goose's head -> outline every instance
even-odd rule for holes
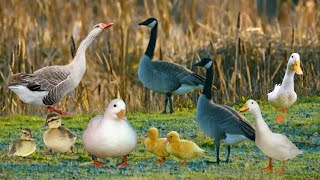
[[[98,23],[100,24],[96,24],[92,29],[91,33],[95,33],[93,34],[97,35],[104,31],[105,30],[106,30],[111,27],[114,23],[104,24],[106,23]]]
[[[149,26],[147,27],[154,28],[158,23],[157,19],[156,19],[152,17],[150,18],[149,18],[144,21],[138,24],[140,25]]]
[[[192,65],[195,66],[205,67],[203,68],[208,69],[212,67],[213,63],[211,59],[209,58],[202,58],[204,59],[200,59],[202,60]]]
[[[296,74],[300,75],[304,74],[303,73],[300,66],[300,55],[297,53],[292,53],[289,59],[288,64],[288,70],[293,71],[295,71]]]
[[[31,133],[31,129],[27,128],[25,128],[21,130],[20,135],[20,139],[23,140],[34,140],[34,139]]]
[[[158,134],[159,132],[157,128],[153,127],[149,129],[148,132],[148,136],[150,139],[154,139],[158,138]]]
[[[121,99],[115,99],[111,101],[108,106],[105,113],[107,116],[111,116],[112,118],[117,119],[127,120],[126,115],[125,117],[126,110],[126,106],[125,102]]]
[[[167,134],[166,138],[167,138],[165,142],[165,143],[170,142],[170,143],[177,142],[180,140],[179,134],[175,131],[171,131],[171,132]]]
[[[249,99],[244,106],[239,109],[240,112],[244,112],[248,110],[253,114],[259,110],[260,113],[260,108],[257,102],[251,99]]]
[[[50,128],[48,129],[59,128],[62,124],[62,122],[59,115],[56,113],[51,113],[47,115],[46,121],[42,127],[43,128]]]

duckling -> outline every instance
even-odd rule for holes
[[[244,112],[248,110],[252,113],[255,119],[256,133],[256,137],[255,141],[259,149],[265,154],[269,157],[269,163],[268,167],[260,169],[266,171],[272,171],[273,168],[272,163],[272,159],[281,160],[283,161],[282,169],[278,170],[277,173],[281,174],[285,172],[285,165],[287,160],[293,158],[302,153],[287,137],[281,134],[275,133],[272,132],[262,117],[259,105],[256,101],[250,99],[246,103],[239,111]]]
[[[59,115],[56,113],[51,113],[47,115],[47,116],[45,124],[41,127],[45,128],[49,128],[48,130],[44,132],[43,137],[44,144],[48,147],[51,153],[52,151],[53,150],[62,153],[70,152],[74,155],[74,149],[73,147],[77,138],[70,130],[63,125]]]
[[[148,130],[148,137],[145,139],[144,144],[147,150],[155,155],[160,157],[161,158],[157,160],[157,163],[160,164],[166,161],[166,158],[170,156],[170,155],[166,150],[166,142],[165,144],[166,138],[158,138],[158,136],[159,132],[157,128],[153,127]]]
[[[196,144],[191,141],[184,140],[180,140],[179,134],[175,131],[173,131],[167,134],[167,138],[165,143],[167,143],[166,149],[168,153],[180,159],[184,160],[184,162],[182,163],[178,163],[178,166],[186,166],[187,164],[187,160],[192,159],[196,157],[203,156],[204,154],[204,150],[202,149]]]
[[[86,129],[83,134],[83,140],[84,148],[89,152],[92,157],[93,161],[93,165],[97,167],[101,167],[106,165],[107,163],[99,162],[97,158],[118,157],[123,157],[123,161],[117,164],[118,168],[128,166],[127,160],[127,156],[136,148],[137,144],[137,135],[135,131],[127,119],[125,115],[126,106],[125,102],[121,99],[113,99],[109,104],[105,111],[104,115],[98,115],[91,119]]]
[[[9,156],[18,156],[25,157],[33,153],[36,149],[36,143],[33,141],[35,140],[32,135],[31,133],[31,129],[28,128],[22,129],[20,135],[20,139],[18,139],[10,143],[9,150],[7,154]]]

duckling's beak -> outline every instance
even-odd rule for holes
[[[295,60],[294,67],[294,71],[299,75],[303,75],[303,73],[300,66],[300,61]]]
[[[248,105],[246,104],[238,110],[240,111],[238,112],[244,112],[248,110],[249,110]]]
[[[122,119],[123,120],[127,120],[126,116],[125,115],[125,110],[121,110],[121,111],[117,113],[118,118]]]
[[[48,126],[48,122],[45,122],[42,127],[43,128],[49,127]]]
[[[167,138],[164,143],[165,144],[169,142],[169,139]]]

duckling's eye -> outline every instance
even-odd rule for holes
[[[172,138],[174,136],[169,136]]]
[[[116,103],[115,105],[114,103],[114,107],[117,107]]]

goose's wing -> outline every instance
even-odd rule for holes
[[[207,125],[205,126],[211,127],[210,123],[211,124],[217,124],[219,128],[226,133],[231,134],[238,134],[243,135],[253,141],[255,140],[255,131],[252,125],[242,117],[239,115],[237,115],[233,112],[236,110],[229,110],[233,108],[227,108],[224,106],[213,103],[209,104],[209,105],[206,117],[208,119],[207,121]]]
[[[161,75],[164,78],[169,80],[179,82],[180,84],[184,84],[197,86],[200,85],[204,85],[205,79],[205,78],[180,65],[179,64],[163,61],[154,60],[152,63],[153,70],[157,72],[154,73]]]

